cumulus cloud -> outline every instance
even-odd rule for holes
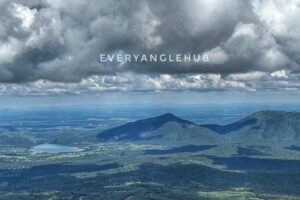
[[[276,71],[272,73],[271,74],[272,77],[281,78],[288,78],[288,72],[285,70],[279,70],[281,71]]]
[[[282,1],[278,0],[253,0],[241,1],[237,0],[225,1],[190,0],[184,1],[178,0],[154,1],[140,0],[98,0],[31,0],[27,1],[13,0],[0,0],[0,79],[2,91],[17,91],[21,90],[37,93],[43,90],[51,93],[76,91],[78,93],[88,90],[95,91],[112,91],[116,90],[133,91],[180,90],[254,90],[271,87],[275,85],[279,88],[297,88],[300,58],[300,26],[298,22],[300,18],[300,8],[297,0]],[[98,59],[100,53],[117,53],[115,52],[132,53],[204,53],[209,55],[209,62],[184,64],[180,63],[128,63],[120,65],[113,63],[100,63]],[[273,83],[277,81],[278,85]]]
[[[207,55],[210,61],[209,64],[223,64],[227,62],[229,58],[229,57],[224,50],[225,49],[223,49],[219,46],[216,47],[208,51],[204,52],[205,55]]]
[[[120,73],[122,74],[110,75],[95,75],[85,79],[77,83],[71,83],[53,82],[46,80],[41,80],[20,84],[0,84],[0,94],[8,94],[12,95],[16,94],[29,95],[45,95],[52,94],[56,95],[65,94],[88,94],[100,92],[122,91],[127,92],[147,92],[170,91],[175,91],[190,90],[206,92],[207,91],[220,91],[243,90],[252,90],[252,88],[247,87],[244,82],[223,79],[220,75],[213,74],[199,75],[170,75],[166,74],[154,75],[137,74],[129,73]]]

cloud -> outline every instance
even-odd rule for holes
[[[281,71],[276,71],[272,73],[271,74],[272,77],[281,78],[288,78],[288,72],[285,70],[279,70]]]
[[[113,74],[124,71],[129,71],[141,73],[168,73],[172,74],[183,73],[209,72],[210,68],[194,64],[190,66],[182,66],[178,64],[168,65],[161,63],[149,66],[129,64],[121,68],[114,64],[102,65],[97,61],[99,53],[122,51],[126,53],[178,53],[201,53],[212,49],[227,38],[240,20],[248,21],[252,18],[250,4],[234,1],[228,3],[199,1],[147,1],[143,0],[119,1],[84,1],[80,0],[54,1],[30,1],[24,2],[15,0],[2,5],[1,24],[4,28],[2,41],[14,40],[19,44],[11,59],[1,64],[3,68],[10,72],[11,76],[0,81],[17,82],[32,81],[40,79],[63,82],[79,82],[83,78],[94,75]],[[216,59],[210,64],[217,64],[227,58],[225,52],[219,52]],[[4,43],[0,48],[5,48]],[[11,23],[6,23],[7,19]],[[226,17],[226,23],[223,22]]]
[[[11,6],[11,11],[13,15],[21,21],[21,27],[22,25],[23,29],[28,30],[34,21],[35,15],[37,12],[37,10],[35,9],[31,9],[27,7],[20,4],[12,3]]]
[[[13,95],[14,94],[31,95],[42,94],[46,95],[53,94],[51,95],[70,94],[86,94],[102,92],[116,91],[147,92],[170,91],[193,90],[197,91],[222,90],[243,89],[245,85],[236,81],[227,81],[222,79],[220,75],[212,75],[214,74],[206,75],[171,75],[163,74],[154,76],[129,73],[121,73],[123,74],[96,76],[92,76],[83,80],[78,83],[60,83],[43,80],[21,84],[0,84],[0,93]]]
[[[112,91],[116,90],[129,91],[188,90],[204,91],[213,90],[259,90],[263,88],[269,89],[272,84],[282,88],[288,87],[297,88],[300,58],[299,40],[300,28],[298,22],[300,18],[300,8],[296,0],[285,1],[277,0],[218,1],[194,0],[183,1],[179,0],[154,1],[140,0],[103,0],[99,1],[93,0],[33,0],[25,1],[15,0],[11,1],[4,0],[0,1],[0,81],[4,92],[23,90],[29,93],[37,93],[43,90],[50,93],[69,92],[79,93],[86,90],[97,91]],[[129,63],[121,65],[114,63],[101,64],[98,60],[100,53],[205,53],[209,55],[209,63],[139,63]]]
[[[267,73],[256,71],[252,72],[244,73],[232,74],[231,74],[227,76],[227,79],[231,80],[240,81],[248,81],[255,80],[253,81],[263,78],[266,74]]]
[[[254,12],[257,14],[258,18],[264,25],[270,33],[276,40],[277,43],[280,47],[283,53],[286,54],[291,63],[291,66],[288,66],[293,70],[299,71],[300,55],[299,47],[300,41],[299,35],[300,33],[300,26],[298,22],[300,15],[300,9],[299,2],[296,0],[283,1],[277,0],[256,0],[252,2]]]
[[[229,57],[224,50],[225,49],[223,49],[219,46],[216,47],[208,51],[204,52],[208,57],[210,61],[209,64],[223,64],[227,62],[229,58]]]

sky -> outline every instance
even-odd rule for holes
[[[93,96],[94,101],[110,101],[110,97],[118,96],[117,101],[133,102],[137,101],[145,102],[149,99],[162,99],[166,102],[186,102],[209,101],[218,102],[223,96],[231,102],[242,101],[284,101],[295,101],[299,100],[300,76],[300,2],[296,0],[230,0],[226,1],[216,0],[125,0],[26,0],[0,0],[0,95],[6,99],[13,97],[35,97],[60,96],[67,100],[69,96],[80,97]],[[197,53],[209,55],[209,63],[128,63],[124,64],[99,62],[99,54],[104,53],[116,54],[121,52],[130,54],[139,53]]]

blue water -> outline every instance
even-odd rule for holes
[[[40,153],[59,153],[74,152],[78,152],[83,150],[77,147],[72,147],[59,145],[51,144],[40,144],[42,145],[38,145],[31,148],[32,151]]]

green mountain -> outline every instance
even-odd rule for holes
[[[141,141],[155,143],[162,143],[174,144],[178,143],[183,144],[191,144],[195,143],[200,144],[215,144],[221,142],[221,136],[218,134],[204,127],[195,124],[189,121],[181,119],[172,114],[168,113],[166,114],[151,118],[129,123],[110,129],[104,131],[100,133],[97,137],[100,141],[104,142],[109,141]]]
[[[300,145],[300,112],[271,111],[261,111],[253,114],[235,123],[225,126],[225,128],[227,131],[226,136],[230,141],[234,142],[250,144],[279,145]]]
[[[156,143],[160,141],[166,143],[200,144],[210,144],[239,143],[253,145],[275,145],[279,146],[300,145],[300,112],[272,111],[261,111],[253,114],[232,124],[224,125],[198,125],[186,120],[177,117],[169,113],[160,116],[129,123],[101,132],[97,137],[100,141],[147,141],[152,143]]]

